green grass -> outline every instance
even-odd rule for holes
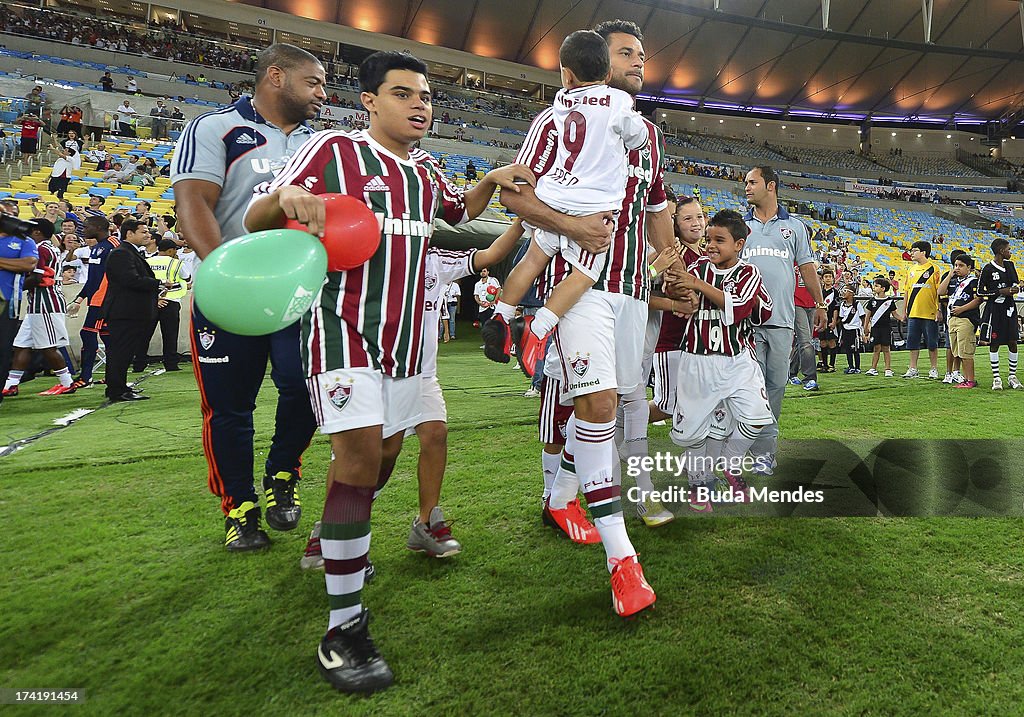
[[[272,533],[273,548],[263,555],[231,556],[224,553],[218,501],[206,492],[196,389],[190,372],[149,377],[143,385],[153,401],[109,406],[0,460],[0,502],[6,526],[0,562],[0,688],[82,687],[89,693],[78,714],[448,715],[751,714],[856,715],[1013,714],[1024,700],[1024,628],[1017,618],[1024,595],[1019,518],[778,518],[750,516],[747,508],[723,508],[711,519],[689,515],[653,532],[627,513],[628,526],[659,598],[655,611],[628,622],[613,615],[601,548],[573,546],[539,525],[541,479],[534,425],[538,403],[520,396],[527,384],[518,372],[485,361],[468,336],[441,348],[440,374],[450,409],[450,449],[443,503],[466,550],[453,560],[432,562],[403,547],[415,509],[415,439],[408,440],[391,484],[375,506],[372,556],[379,574],[363,595],[373,614],[373,635],[397,675],[393,689],[368,699],[335,694],[316,673],[313,650],[327,623],[323,577],[297,568],[307,531],[323,500],[328,443],[318,436],[306,454],[303,527],[291,534]],[[830,374],[817,395],[791,387],[784,406],[783,432],[787,439],[833,439],[833,443],[790,440],[782,449],[783,466],[802,471],[806,461],[856,464],[886,439],[994,439],[1005,466],[1021,466],[1023,392],[991,393],[987,367],[980,362],[981,389],[960,392],[933,382]],[[0,437],[12,440],[36,433],[73,408],[102,405],[99,387],[65,397],[36,397],[50,382],[42,378],[0,407]],[[256,414],[258,464],[268,445],[274,413],[270,380]],[[920,471],[928,481],[949,471],[928,451]],[[665,427],[655,427],[651,444],[665,448]],[[906,353],[894,355],[897,372],[905,370]]]

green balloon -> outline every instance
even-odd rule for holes
[[[298,230],[276,229],[252,233],[224,243],[208,255],[197,270],[193,286],[194,298],[203,314],[219,327],[236,334],[256,336],[273,333],[296,322],[310,309],[326,277],[327,255],[322,243],[310,234]]]

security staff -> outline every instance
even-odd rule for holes
[[[160,296],[157,303],[158,316],[150,332],[150,338],[159,324],[161,332],[164,367],[166,371],[179,371],[178,334],[180,322],[180,302],[187,294],[187,283],[181,276],[183,263],[177,256],[178,245],[173,239],[161,239],[157,244],[157,254],[146,259],[156,278],[163,282],[174,285]]]

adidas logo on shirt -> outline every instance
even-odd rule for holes
[[[236,144],[245,145],[255,145],[258,143],[255,137],[247,133],[243,133],[235,139]]]
[[[380,176],[375,176],[368,181],[364,186],[364,192],[390,192],[390,188],[388,186]]]

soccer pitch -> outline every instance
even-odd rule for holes
[[[538,400],[521,397],[528,384],[518,371],[486,361],[467,325],[460,340],[440,347],[439,375],[449,407],[449,465],[441,502],[465,551],[450,560],[431,560],[404,548],[416,507],[416,439],[407,441],[394,476],[374,508],[371,554],[378,575],[363,593],[376,643],[395,672],[395,687],[367,699],[336,694],[318,675],[313,655],[328,620],[323,575],[297,567],[309,530],[323,503],[329,443],[319,435],[305,455],[302,525],[292,533],[269,532],[274,545],[262,555],[227,555],[217,500],[207,492],[197,393],[191,372],[148,376],[141,385],[153,401],[107,406],[0,459],[0,498],[5,526],[0,565],[0,688],[82,688],[88,696],[76,714],[615,715],[854,715],[1015,714],[1024,700],[1022,502],[1024,392],[992,392],[984,363],[979,361],[980,388],[965,392],[932,381],[823,374],[818,394],[791,387],[784,403],[779,487],[798,479],[826,488],[827,505],[862,517],[781,517],[773,506],[724,506],[708,517],[677,509],[678,520],[652,531],[627,507],[627,524],[659,601],[654,609],[630,621],[614,616],[601,546],[577,546],[541,526],[539,445],[534,434]],[[0,406],[0,445],[39,433],[73,409],[95,409],[104,402],[100,386],[65,397],[37,397],[51,382],[41,377]],[[991,517],[880,517],[867,496],[902,480],[929,501],[897,494],[882,514],[971,514]],[[256,415],[257,467],[270,442],[273,388],[268,377]],[[933,487],[966,477],[970,484],[963,501]],[[652,450],[667,449],[666,427],[652,427]],[[906,352],[893,355],[898,376],[906,367]]]

